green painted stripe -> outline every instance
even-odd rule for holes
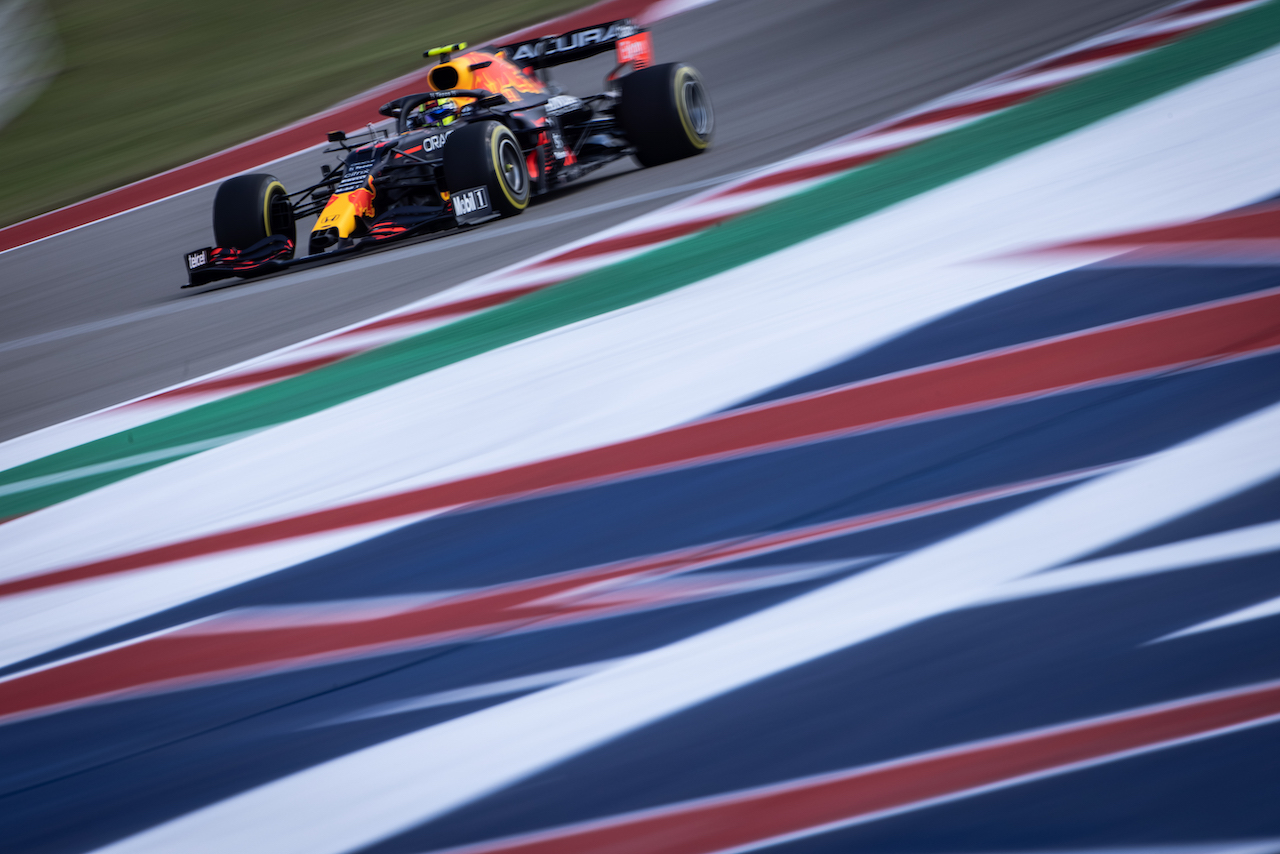
[[[98,475],[113,473],[124,469],[145,470],[156,464],[187,456],[225,444],[260,431],[255,429],[228,436],[220,436],[174,447],[169,447],[86,466],[0,485],[0,497],[23,492],[30,492],[71,481],[92,478]]]
[[[13,484],[263,428],[296,419],[513,342],[658,296],[768,255],[978,171],[1219,70],[1280,42],[1280,0],[1230,19],[1173,44],[1051,92],[1032,101],[944,135],[681,241],[445,326],[284,381],[210,403],[0,473],[0,484]],[[0,497],[0,518],[21,515],[140,471],[134,467]]]

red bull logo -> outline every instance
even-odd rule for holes
[[[336,229],[339,237],[348,237],[355,233],[358,221],[362,218],[369,218],[375,215],[374,202],[375,192],[367,187],[336,194],[331,197],[312,230],[318,232],[332,228]]]
[[[358,216],[365,217],[374,215],[374,203],[373,205],[374,194],[372,190],[368,189],[359,189],[349,193],[348,198],[354,213]]]
[[[472,87],[505,95],[513,103],[518,103],[546,92],[546,87],[536,78],[526,74],[522,69],[502,57],[496,57],[486,54],[475,54],[467,56],[483,56],[489,63],[473,73]]]

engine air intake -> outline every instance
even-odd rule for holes
[[[429,74],[429,82],[434,90],[446,90],[456,88],[459,82],[459,72],[451,65],[445,64],[434,67]]]

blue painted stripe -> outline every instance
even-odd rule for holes
[[[1280,269],[1274,266],[1188,267],[1112,267],[1094,265],[1054,276],[998,295],[963,308],[861,354],[743,401],[740,407],[811,392],[911,368],[1107,324],[1280,286]]]

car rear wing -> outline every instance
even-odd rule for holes
[[[616,48],[620,66],[629,63],[637,70],[652,64],[652,51],[650,37],[647,30],[632,23],[631,19],[622,19],[605,24],[584,28],[560,35],[507,45],[499,48],[514,63],[528,69],[540,69],[581,60]]]

